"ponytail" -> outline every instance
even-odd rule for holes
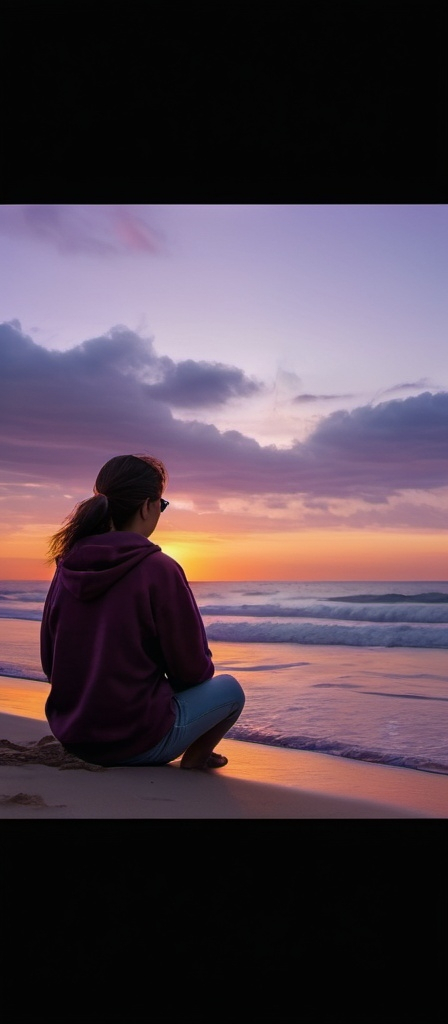
[[[107,497],[103,494],[97,493],[92,497],[79,503],[65,519],[64,524],[58,532],[54,534],[49,543],[49,556],[47,560],[50,563],[54,561],[58,563],[60,559],[64,557],[78,540],[87,536],[109,532],[111,528],[111,519],[109,511],[109,503]]]

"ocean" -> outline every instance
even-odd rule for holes
[[[240,719],[227,735],[231,738],[438,773],[448,774],[448,582],[199,582],[191,584],[204,621],[217,672],[229,671],[239,679],[246,693],[246,704]],[[39,659],[39,629],[48,581],[0,581],[0,712],[45,719],[44,705],[48,690]]]

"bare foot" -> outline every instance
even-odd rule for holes
[[[228,758],[213,751],[204,761],[188,764],[181,762],[180,767],[186,769],[193,769],[204,770],[220,768],[225,766],[228,762]]]

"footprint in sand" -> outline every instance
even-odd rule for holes
[[[38,794],[29,794],[20,792],[11,796],[0,794],[0,804],[15,804],[39,807],[47,807],[51,806],[56,807],[62,807],[66,805],[47,805],[43,798]]]

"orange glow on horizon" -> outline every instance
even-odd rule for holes
[[[182,564],[189,579],[198,581],[291,580],[337,581],[350,580],[448,580],[448,540],[445,534],[431,534],[354,531],[302,531],[296,534],[281,532],[251,535],[222,535],[215,537],[197,535],[170,537],[162,546],[163,550]]]
[[[445,533],[436,534],[362,531],[308,531],[294,533],[283,531],[252,534],[234,533],[206,534],[179,532],[151,538],[159,543],[163,551],[181,564],[189,581],[300,580],[329,581],[360,580],[383,581],[448,580],[448,540]],[[46,545],[35,538],[20,550],[16,542],[8,545],[7,538],[3,538],[0,554],[0,578],[7,580],[51,580],[55,568],[45,563]]]

